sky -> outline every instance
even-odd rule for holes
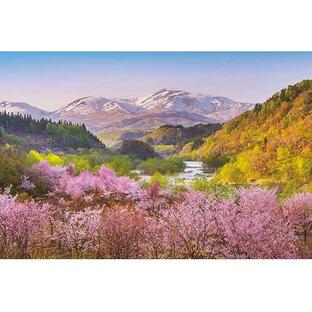
[[[15,101],[21,101],[51,111],[66,105],[79,98],[92,95],[110,98],[132,98],[145,96],[164,88],[182,90],[210,95],[225,96],[237,101],[254,103],[262,102],[281,89],[304,79],[312,79],[312,52],[0,52],[0,100]]]

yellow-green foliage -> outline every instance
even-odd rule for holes
[[[131,177],[136,178],[136,175],[131,172],[133,165],[134,161],[129,157],[124,155],[102,154],[96,150],[79,150],[80,154],[64,154],[58,155],[51,153],[46,154],[40,153],[32,149],[29,153],[27,153],[25,162],[27,166],[31,166],[43,160],[49,161],[50,165],[57,166],[74,165],[76,173],[80,173],[86,170],[96,171],[103,165],[104,165],[114,170],[118,176],[122,176],[126,175]]]
[[[27,152],[25,163],[30,166],[34,164],[38,163],[43,160],[44,160],[48,161],[50,165],[57,166],[62,166],[65,164],[64,163],[63,159],[59,156],[55,154],[51,153],[46,154],[42,154],[34,150],[31,150],[28,154]]]
[[[234,194],[236,189],[231,185],[225,185],[221,183],[220,183],[215,179],[213,178],[211,179],[204,176],[199,176],[192,181],[190,187],[191,185],[192,190],[197,191],[210,193],[219,198],[227,198],[233,195]]]
[[[167,176],[162,174],[158,172],[155,172],[151,177],[147,184],[150,185],[154,183],[158,183],[160,187],[164,188],[168,187],[169,183],[169,180]]]
[[[234,161],[233,163],[229,163],[224,165],[220,171],[218,175],[218,179],[222,182],[224,183],[235,184],[241,185],[246,183],[246,179],[244,174],[239,167]]]
[[[106,163],[106,166],[114,170],[117,176],[124,176],[132,174],[131,173],[132,167],[132,163],[129,157],[124,155],[117,155],[119,156],[115,156],[111,162]]]
[[[173,145],[167,144],[167,145],[165,144],[163,145],[155,145],[153,146],[155,151],[160,153],[165,152],[170,152],[170,151],[174,152],[175,150],[175,146]]]
[[[62,156],[66,165],[72,164],[75,166],[75,170],[77,173],[81,173],[82,171],[89,170],[95,171],[99,169],[99,166],[92,166],[90,162],[87,158],[80,155],[76,155],[68,154],[70,155],[66,155]]]
[[[153,174],[157,172],[161,173],[162,174],[171,174],[180,172],[184,170],[185,166],[182,159],[174,157],[174,158],[161,159],[157,158],[149,159],[145,161],[142,162],[138,167],[139,169],[144,171],[145,174]]]
[[[204,144],[197,150],[197,157],[207,162],[226,156],[229,161],[218,171],[218,178],[220,182],[240,184],[262,181],[269,181],[269,184],[277,184],[285,187],[287,195],[292,190],[310,183],[312,179],[312,80],[306,80],[289,87],[274,95],[262,105],[257,105],[255,109],[247,112],[226,123],[222,129],[206,139]],[[289,181],[293,181],[291,185]]]

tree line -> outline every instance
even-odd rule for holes
[[[23,114],[19,113],[15,114],[4,111],[0,113],[0,127],[9,133],[12,133],[17,135],[21,134],[40,135],[47,136],[51,141],[52,145],[60,147],[83,148],[89,148],[93,147],[104,148],[105,146],[101,143],[97,137],[87,130],[84,124],[74,124],[70,122],[61,120],[56,122],[46,118],[34,119],[30,114]]]

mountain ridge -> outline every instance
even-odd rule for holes
[[[19,113],[26,114],[30,114],[35,118],[39,118],[47,116],[51,113],[50,112],[24,102],[12,101],[0,101],[0,112],[14,113],[14,114]]]
[[[165,88],[155,92],[147,96],[139,98],[115,98],[111,99],[101,96],[88,96],[77,99],[65,106],[58,109],[53,112],[48,112],[41,110],[42,116],[40,116],[40,108],[38,111],[34,108],[28,107],[21,109],[23,113],[27,113],[34,114],[36,118],[45,117],[54,120],[64,120],[79,123],[83,123],[91,130],[95,132],[107,130],[126,129],[153,129],[166,124],[175,125],[192,126],[199,123],[222,123],[238,115],[245,111],[253,108],[255,104],[249,103],[238,102],[225,97],[191,93],[186,91],[169,89]],[[19,106],[14,111],[18,112]]]

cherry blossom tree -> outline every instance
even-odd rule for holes
[[[31,255],[40,244],[40,240],[44,242],[44,228],[47,226],[49,218],[49,210],[50,208],[48,204],[40,205],[32,200],[24,203],[19,203],[15,197],[13,197],[7,193],[0,195],[0,228],[1,250],[4,257],[11,257],[9,256],[26,258],[31,256]]]
[[[219,225],[224,236],[225,243],[221,249],[225,258],[251,258],[255,259],[276,258],[296,258],[298,253],[296,238],[292,235],[290,226],[282,210],[278,205],[276,191],[257,188],[251,188],[247,189],[241,189],[238,193],[236,197],[221,202],[218,206],[217,214],[219,221]]]
[[[145,237],[145,230],[146,224],[144,211],[127,207],[120,206],[116,206],[104,212],[101,231],[101,236],[100,257],[106,258],[119,259],[142,258],[144,254],[143,244]]]
[[[84,211],[72,212],[66,212],[64,220],[60,221],[56,221],[55,228],[55,232],[53,236],[53,240],[57,242],[61,248],[65,248],[65,250],[69,252],[71,257],[81,257],[96,256],[97,249],[99,245],[101,220],[100,215],[101,211],[96,209],[85,209]]]
[[[286,200],[284,204],[285,212],[291,225],[295,231],[298,231],[303,234],[304,242],[307,243],[307,236],[308,232],[312,230],[312,193],[299,193],[294,195],[290,198]]]
[[[220,238],[221,238],[217,222],[216,213],[216,200],[211,196],[198,192],[189,192],[182,194],[181,198],[171,208],[161,211],[161,222],[163,223],[166,245],[170,252],[170,257],[197,258],[215,258],[219,256],[218,246],[221,243]]]

